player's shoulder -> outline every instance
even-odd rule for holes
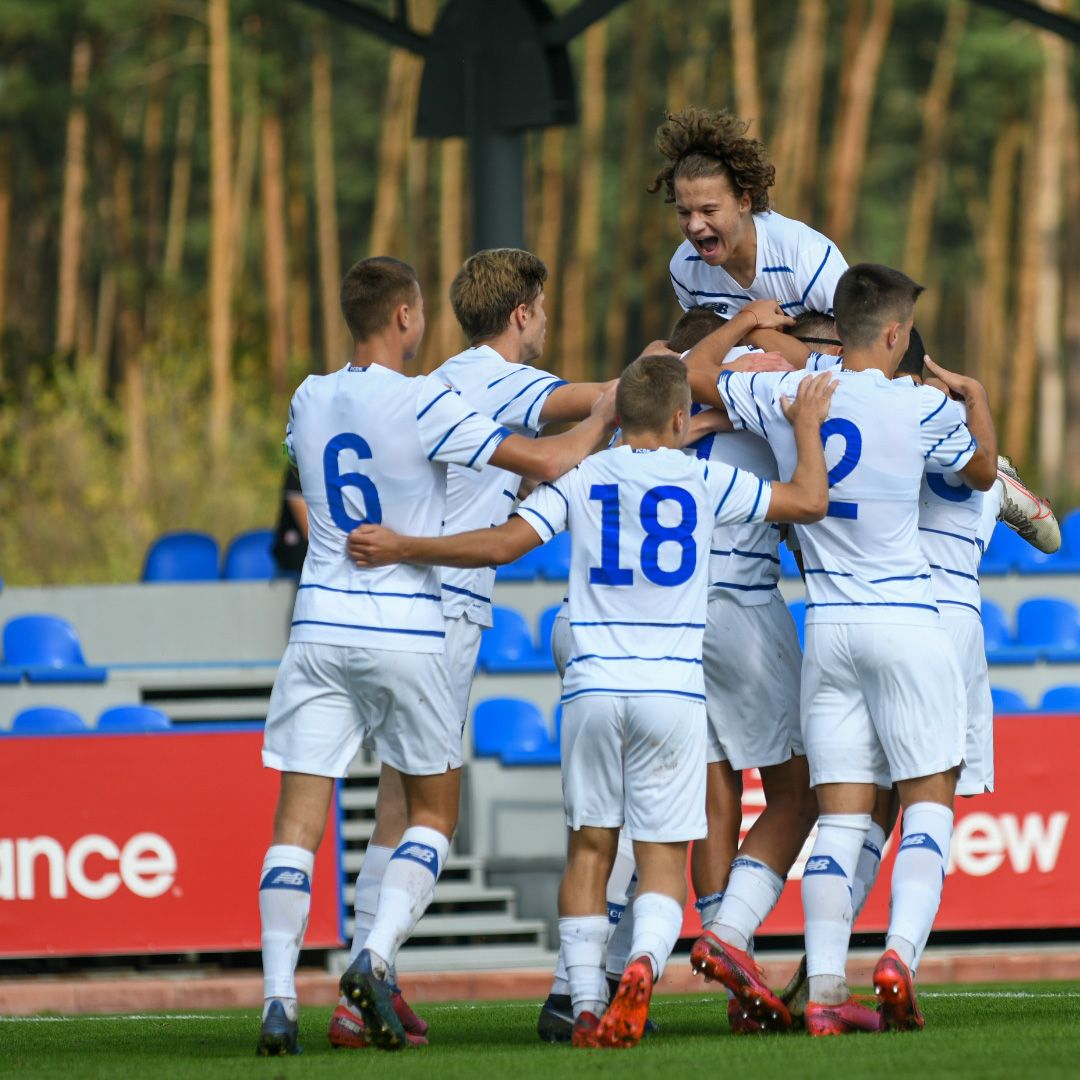
[[[702,260],[689,240],[684,240],[676,249],[671,258],[669,265],[672,273],[678,278],[680,269],[685,273],[690,269],[694,268],[696,264],[701,264]]]
[[[799,255],[824,250],[830,247],[836,250],[836,245],[826,236],[803,221],[787,217],[775,210],[768,210],[754,215],[755,224],[767,240],[780,247]]]

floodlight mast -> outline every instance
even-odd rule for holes
[[[431,34],[419,34],[409,27],[404,0],[396,0],[392,19],[351,0],[300,0],[302,2],[409,51],[425,60],[415,125],[418,136],[431,138],[464,137],[468,138],[472,219],[472,251],[495,247],[524,247],[524,138],[526,131],[577,122],[577,111],[573,75],[567,50],[568,42],[626,0],[585,0],[556,18],[544,0],[451,0],[442,7]]]

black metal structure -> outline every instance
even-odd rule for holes
[[[469,143],[473,250],[502,246],[524,247],[524,132],[577,121],[576,94],[566,45],[576,36],[621,4],[625,0],[584,0],[557,18],[543,0],[451,0],[442,7],[431,35],[418,34],[409,27],[406,0],[395,0],[393,19],[377,13],[356,0],[300,0],[306,4],[424,58],[416,127],[418,136],[434,138],[466,136]],[[1080,19],[1046,10],[1027,0],[970,0],[978,4],[1058,34],[1072,42],[1080,44]]]

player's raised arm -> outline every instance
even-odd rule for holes
[[[716,374],[728,353],[756,328],[779,328],[793,324],[794,320],[785,314],[776,300],[758,300],[750,303],[692,348],[684,358],[688,370],[698,370]]]
[[[829,372],[800,380],[795,400],[785,397],[780,398],[782,409],[793,430],[798,453],[798,463],[789,483],[774,483],[766,520],[792,522],[803,524],[815,522],[823,518],[828,510],[828,481],[820,429],[828,415],[829,406],[838,381]]]
[[[963,468],[957,472],[971,488],[982,491],[990,490],[997,478],[997,460],[998,454],[994,422],[985,389],[976,379],[948,371],[936,363],[928,355],[923,358],[929,371],[947,386],[951,394],[962,399],[966,407],[967,417],[967,427],[976,443],[975,453]]]
[[[379,525],[365,525],[353,530],[347,538],[347,554],[359,567],[368,568],[403,562],[464,568],[502,565],[513,561],[542,542],[535,529],[516,515],[500,526],[444,536],[420,537],[402,535]]]
[[[539,419],[545,424],[579,421],[588,417],[599,399],[605,392],[614,388],[617,379],[606,382],[584,383],[565,383],[557,387],[546,397]]]

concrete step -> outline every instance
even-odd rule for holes
[[[488,910],[500,904],[503,910],[512,913],[516,905],[516,890],[509,888],[494,888],[478,887],[469,883],[447,882],[440,881],[436,887],[433,905],[442,905],[453,904],[482,906]],[[355,889],[355,882],[349,882],[343,889],[343,897],[346,904],[351,908],[353,904]]]
[[[558,953],[538,946],[514,944],[478,945],[465,947],[455,946],[437,946],[426,942],[414,947],[407,944],[398,954],[396,965],[399,973],[432,972],[495,971],[521,969],[554,973]],[[347,968],[349,960],[348,950],[327,954],[327,971],[336,978]],[[500,997],[502,992],[497,990],[488,997]]]
[[[467,941],[451,940],[448,944],[475,947],[505,943],[533,945],[539,948],[545,944],[546,924],[540,920],[525,920],[503,913],[465,913],[443,914],[428,912],[422,918],[403,949],[407,949],[418,942],[429,942],[433,939],[468,939]],[[346,933],[351,937],[353,927],[351,919],[346,919]]]

